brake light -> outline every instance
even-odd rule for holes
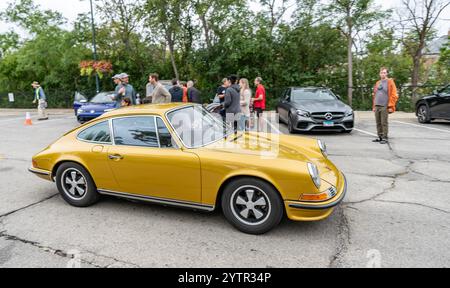
[[[34,168],[38,168],[37,163],[33,158],[32,163],[32,167]]]

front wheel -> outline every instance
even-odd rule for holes
[[[293,122],[291,118],[291,117],[290,113],[288,116],[288,120],[287,127],[288,125],[288,130],[290,134],[294,134],[295,132],[294,126]]]
[[[223,212],[227,220],[235,227],[244,233],[258,235],[263,234],[271,230],[279,224],[284,214],[283,202],[277,191],[269,184],[259,179],[247,178],[242,178],[231,183],[226,187],[222,196],[222,206]]]
[[[69,163],[63,163],[58,169],[56,175],[56,183],[59,191],[64,200],[69,204],[76,207],[87,207],[93,205],[99,200],[100,196],[97,191],[97,189],[92,178],[86,169],[77,163],[67,162]]]
[[[431,122],[430,117],[429,109],[426,105],[422,105],[418,107],[417,112],[418,119],[419,123],[426,124],[424,123],[429,123]]]

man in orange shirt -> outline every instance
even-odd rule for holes
[[[396,106],[398,99],[397,89],[395,83],[393,79],[388,78],[388,69],[383,66],[380,70],[380,80],[376,84],[374,89],[373,98],[373,110],[375,113],[377,128],[378,138],[372,142],[383,144],[388,144],[388,120],[389,114],[396,112]]]

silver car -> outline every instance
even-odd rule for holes
[[[354,113],[351,107],[342,102],[339,96],[335,96],[330,89],[318,87],[289,87],[283,94],[276,108],[280,121],[287,124],[290,134],[300,130],[304,132],[311,131],[337,131],[350,133],[354,127]]]

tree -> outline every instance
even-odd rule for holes
[[[336,23],[337,27],[346,38],[347,39],[348,77],[348,96],[349,104],[352,105],[353,97],[353,55],[352,50],[354,43],[355,34],[360,30],[369,28],[371,24],[372,24],[386,14],[386,12],[381,12],[373,7],[373,0],[333,0],[326,10],[330,13]]]
[[[180,33],[181,26],[181,18],[183,10],[189,5],[189,1],[185,0],[147,0],[145,7],[146,15],[145,22],[145,26],[156,33],[161,33],[169,49],[170,59],[175,77],[175,78],[179,79],[179,73],[176,61],[176,53],[175,49],[177,44]]]
[[[412,59],[413,65],[411,75],[411,85],[413,89],[413,99],[415,99],[419,81],[422,56],[427,42],[434,36],[433,28],[440,15],[450,4],[450,2],[443,0],[403,0],[403,6],[405,13],[398,14],[400,19],[399,24],[402,30],[402,42],[407,52]]]

